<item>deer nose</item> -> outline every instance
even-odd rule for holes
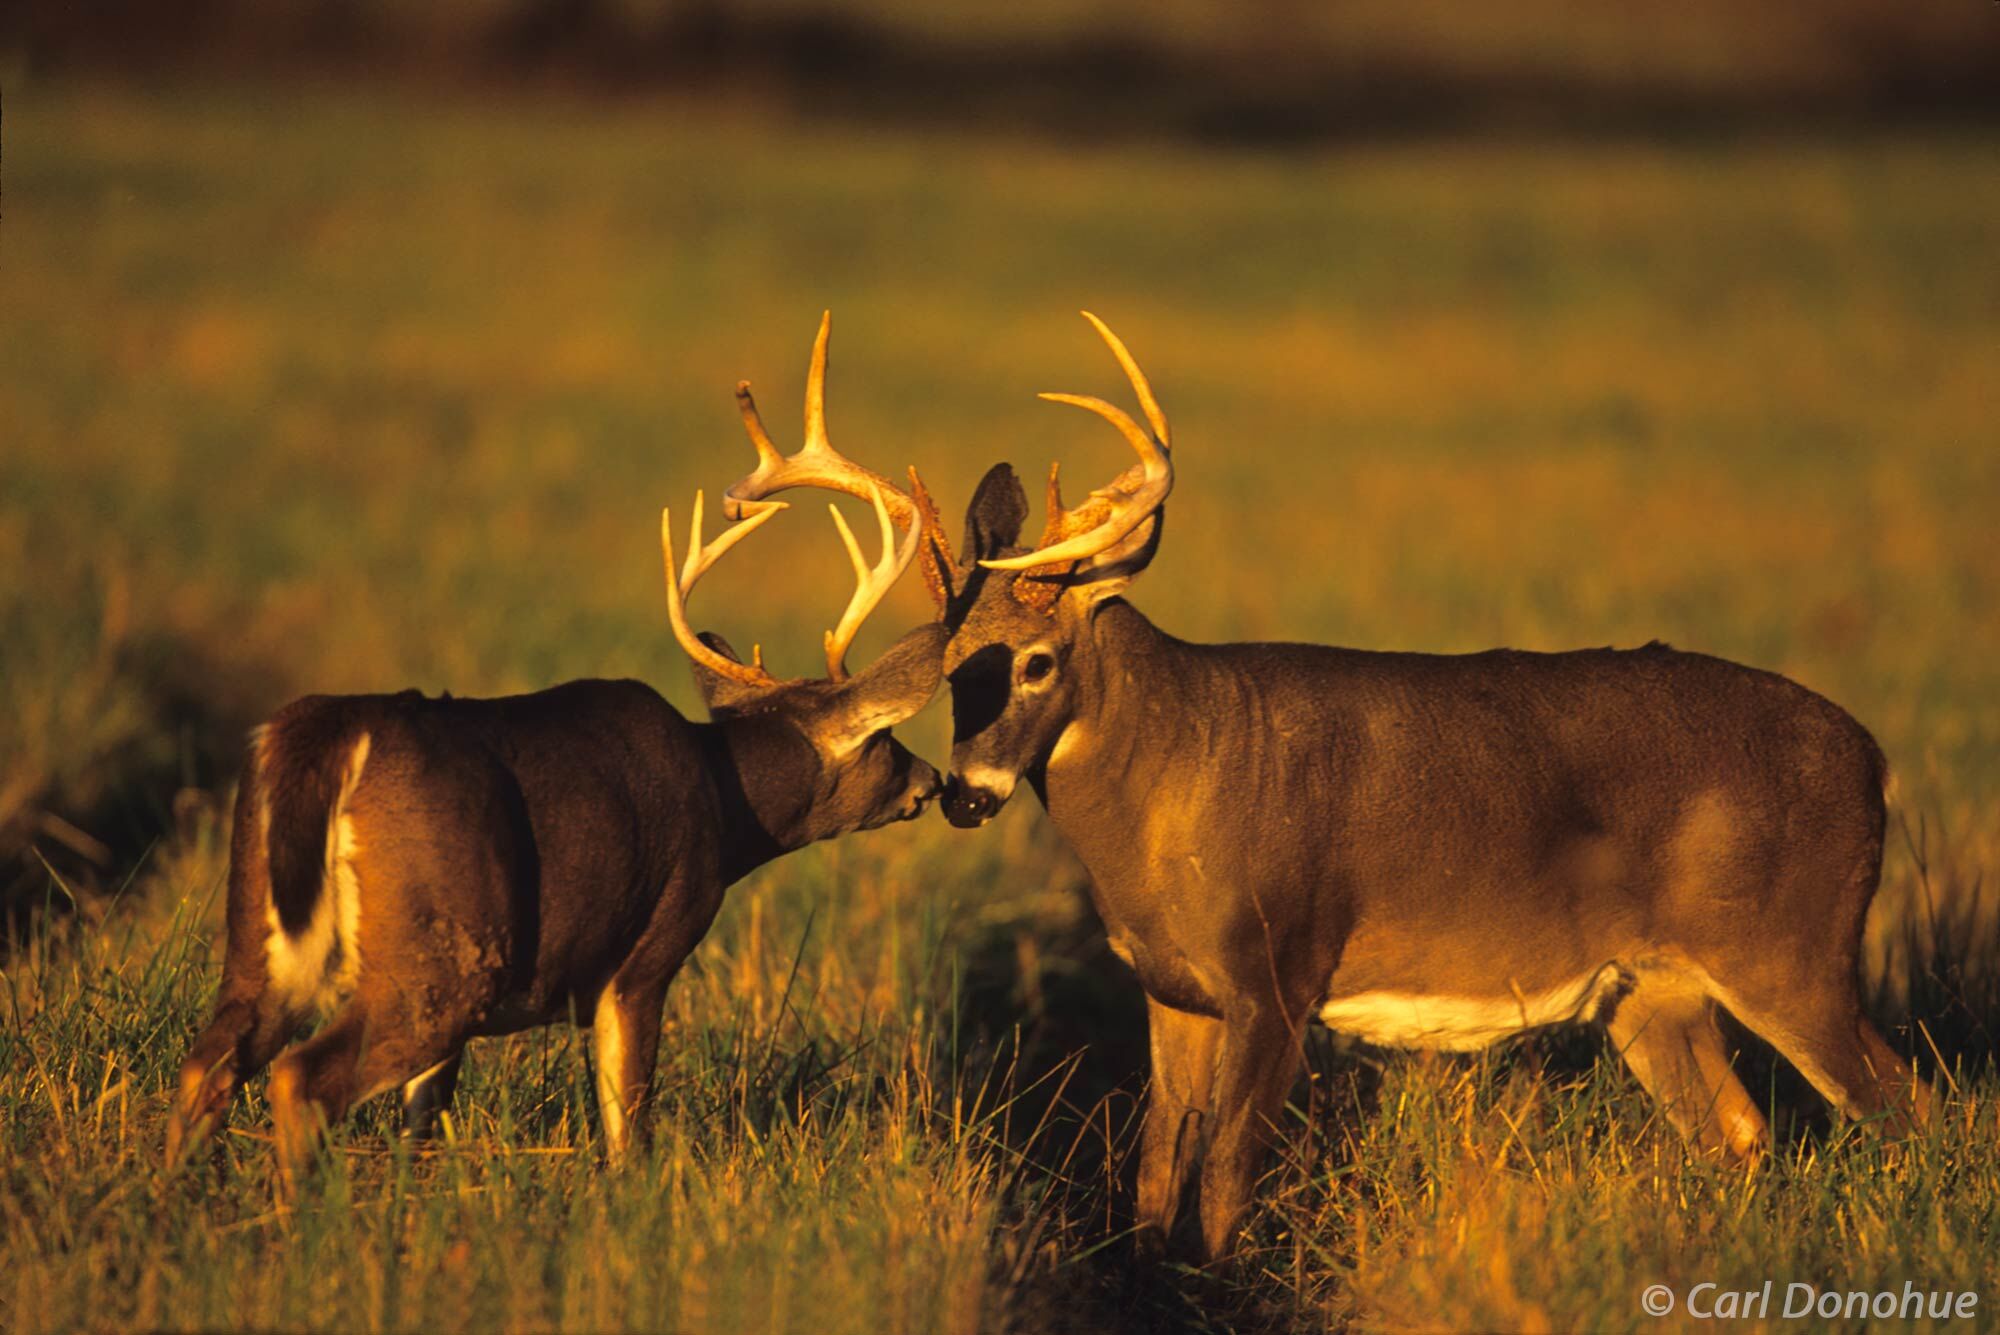
[[[926,763],[918,762],[918,766],[913,773],[904,808],[900,814],[903,819],[914,819],[921,814],[930,801],[939,795],[944,786],[942,778],[934,768]]]
[[[966,784],[954,773],[944,784],[944,811],[950,823],[957,828],[975,828],[983,824],[995,814],[1000,804],[999,799],[991,791]]]

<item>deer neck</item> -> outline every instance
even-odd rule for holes
[[[1187,645],[1155,627],[1146,617],[1121,599],[1106,604],[1093,618],[1073,659],[1078,665],[1078,696],[1071,720],[1055,742],[1046,760],[1032,778],[1053,820],[1080,852],[1100,831],[1133,828],[1131,818],[1142,808],[1175,744],[1174,712],[1184,703],[1190,670]]]
[[[808,820],[821,776],[821,762],[813,746],[794,729],[768,715],[750,715],[701,725],[704,758],[718,797],[722,830],[722,874],[728,885],[775,858],[813,841]]]

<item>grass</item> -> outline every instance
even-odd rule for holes
[[[154,1327],[848,1329],[1279,1327],[1642,1329],[1645,1284],[1964,1288],[2000,1304],[1994,1039],[2000,779],[2000,456],[1989,446],[2000,341],[2000,142],[1981,135],[1679,144],[1435,140],[1290,154],[1083,146],[798,124],[746,106],[370,99],[323,89],[156,90],[10,85],[0,384],[0,823],[13,841],[0,1074],[0,1324],[11,1330]],[[807,851],[742,884],[669,999],[659,1140],[636,1164],[604,1171],[580,1037],[563,1028],[475,1046],[447,1145],[418,1155],[393,1142],[386,1108],[359,1116],[298,1202],[276,1201],[253,1087],[217,1170],[164,1190],[152,1179],[170,1075],[213,990],[226,802],[241,728],[293,692],[406,687],[490,694],[590,674],[643,676],[695,708],[659,606],[656,510],[735,477],[748,461],[727,390],[749,375],[775,428],[791,419],[815,316],[835,309],[834,441],[879,466],[916,461],[949,505],[997,458],[1088,478],[1120,462],[1111,434],[1034,403],[1036,388],[1115,392],[1116,372],[1071,311],[1085,304],[1110,318],[1155,377],[1181,441],[1173,534],[1134,599],[1166,627],[1195,638],[1282,637],[1437,650],[1668,640],[1787,672],[1839,700],[1878,733],[1900,776],[1896,839],[1870,935],[1876,1009],[1954,1090],[1930,1138],[1902,1148],[1804,1116],[1782,1117],[1779,1153],[1748,1175],[1688,1159],[1622,1070],[1590,1037],[1537,1036],[1470,1060],[1321,1049],[1241,1264],[1222,1277],[1141,1266],[1119,1235],[1144,1039],[1136,991],[1095,935],[1076,867],[1026,800],[978,837],[926,822]],[[805,672],[847,579],[826,521],[802,505],[704,583],[697,617]],[[927,611],[915,587],[898,591],[856,657]],[[1744,1059],[1782,1110],[1799,1090],[1752,1045]],[[905,731],[933,759],[947,750],[941,705]]]

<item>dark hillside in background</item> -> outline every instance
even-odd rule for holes
[[[1993,121],[2000,112],[2000,7],[1972,0],[1914,4],[1883,0],[1591,4],[1584,0],[1525,0],[1473,7],[1254,0],[1240,4],[1032,1],[996,7],[924,6],[905,0],[710,0],[684,5],[611,0],[447,0],[431,6],[395,6],[384,0],[189,0],[175,4],[101,0],[18,7],[0,29],[0,61],[13,71],[151,76],[293,72],[411,82],[758,99],[812,115],[1107,135],[1144,134],[1270,142],[1498,128],[1582,134],[1800,132],[1911,122]]]

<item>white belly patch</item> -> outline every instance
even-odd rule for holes
[[[1329,1028],[1380,1046],[1465,1051],[1477,1050],[1505,1038],[1541,1026],[1595,1019],[1604,1002],[1619,992],[1623,976],[1616,965],[1609,966],[1546,990],[1516,992],[1503,996],[1473,996],[1376,990],[1335,997],[1323,1002],[1318,1017]]]

